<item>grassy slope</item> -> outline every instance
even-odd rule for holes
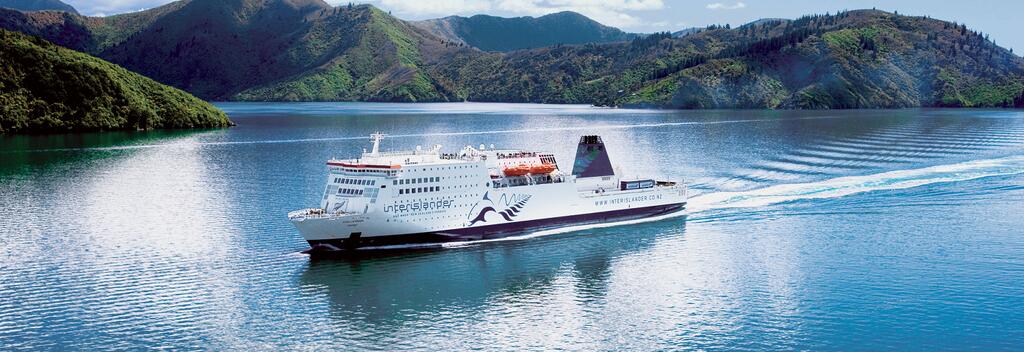
[[[148,129],[155,128],[195,128],[228,126],[230,122],[223,112],[185,92],[163,85],[113,64],[85,54],[57,46],[42,39],[0,29],[0,128],[1,133]]]

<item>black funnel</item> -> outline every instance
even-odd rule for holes
[[[574,164],[572,174],[579,178],[611,176],[615,174],[603,142],[599,136],[595,135],[589,135],[587,136],[582,136],[578,145]]]

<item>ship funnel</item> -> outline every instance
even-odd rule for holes
[[[582,136],[578,145],[574,164],[572,174],[579,178],[594,177],[613,176],[614,172],[608,155],[603,142],[599,136],[595,135]]]

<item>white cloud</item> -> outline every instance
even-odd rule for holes
[[[738,2],[734,4],[730,5],[718,2],[706,5],[706,8],[712,10],[732,10],[745,8],[746,4],[742,2]]]
[[[355,1],[360,2],[371,3],[386,10],[418,16],[445,16],[460,13],[477,13],[490,10],[491,6],[490,1],[458,0],[430,0],[426,1],[392,0],[372,0],[368,1]],[[327,1],[333,5],[340,5],[349,1],[341,0]]]
[[[604,24],[617,27],[632,27],[642,24],[640,19],[626,12],[633,11],[648,11],[664,9],[664,0],[475,0],[436,0],[428,1],[406,0],[364,0],[360,2],[371,3],[405,18],[420,19],[439,16],[456,15],[471,15],[483,13],[490,13],[505,16],[539,16],[562,11],[572,11],[580,13]],[[345,0],[333,0],[337,2],[345,2]]]

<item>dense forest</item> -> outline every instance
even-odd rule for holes
[[[127,130],[163,128],[195,128],[228,126],[230,122],[223,112],[183,91],[169,87],[100,59],[55,45],[39,38],[0,29],[0,133],[78,131]]]
[[[1024,86],[1024,59],[990,41],[986,35],[953,22],[872,10],[861,10],[803,17],[795,20],[767,19],[740,26],[710,26],[681,34],[661,33],[624,37],[618,42],[575,44],[558,43],[538,48],[497,53],[479,48],[506,49],[507,35],[470,36],[458,29],[473,25],[486,29],[513,28],[531,20],[482,17],[477,21],[433,21],[433,27],[401,20],[370,5],[331,6],[320,0],[194,0],[174,2],[151,10],[100,18],[65,13],[0,10],[0,27],[44,37],[64,47],[87,52],[206,99],[261,101],[468,101],[560,103],[677,108],[782,108],[815,109],[928,107],[1019,107]],[[567,31],[597,31],[612,37],[624,35],[570,13],[544,19],[545,25]]]

